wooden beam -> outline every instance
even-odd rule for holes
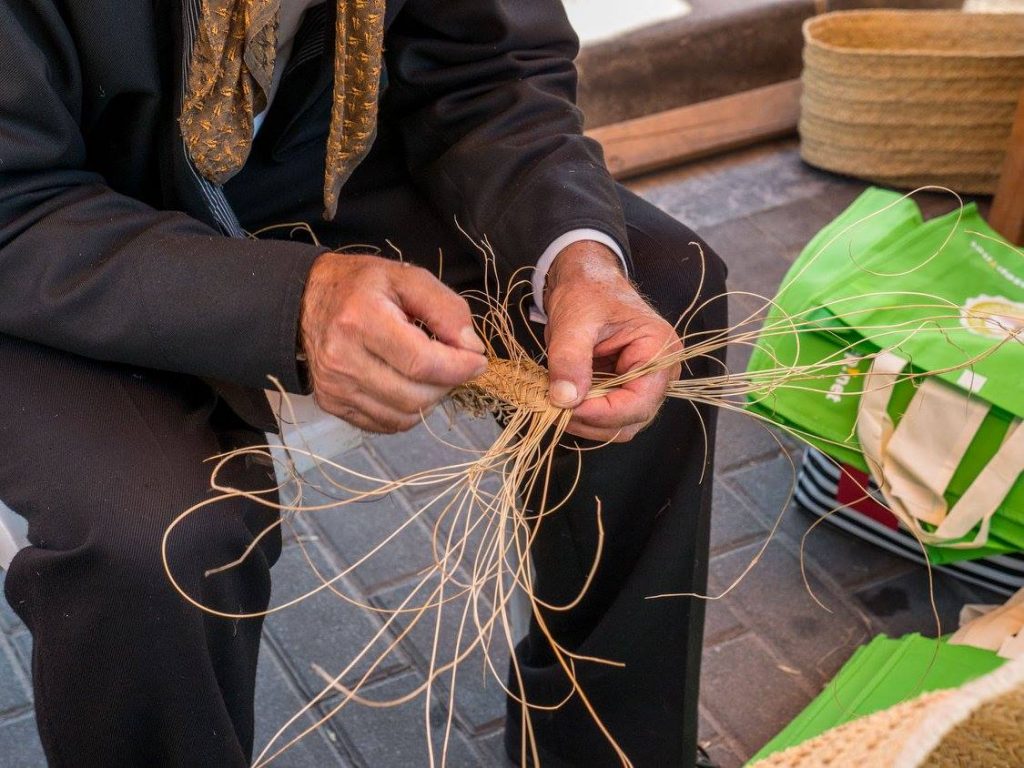
[[[1016,245],[1024,245],[1024,94],[1021,95],[1000,179],[989,216],[989,222],[993,228]]]
[[[799,120],[801,87],[800,80],[791,80],[733,95],[592,129],[586,133],[603,145],[609,169],[616,178],[625,178],[723,151],[790,134],[795,131]]]

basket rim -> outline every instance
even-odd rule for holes
[[[931,717],[926,728],[919,725],[910,735],[910,739],[904,743],[893,764],[900,768],[922,765],[933,752],[940,747],[944,740],[958,729],[966,724],[971,715],[984,705],[995,702],[1024,688],[1024,658],[1010,660],[995,670],[960,687],[951,690],[951,695],[933,700]]]
[[[805,20],[802,27],[805,46],[848,56],[897,58],[904,59],[929,57],[939,59],[969,58],[974,59],[1005,59],[1024,58],[1024,43],[1020,47],[1019,52],[1003,51],[988,52],[982,51],[947,51],[925,48],[862,48],[846,46],[823,41],[813,35],[813,27],[841,18],[926,18],[936,18],[945,17],[963,24],[972,24],[974,19],[989,19],[997,15],[1000,21],[1009,24],[1017,23],[1024,30],[1024,13],[989,14],[937,9],[914,10],[910,9],[853,9],[829,12],[812,16]]]

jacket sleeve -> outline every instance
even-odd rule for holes
[[[388,98],[402,120],[404,140],[412,176],[446,220],[455,217],[475,239],[487,238],[495,248],[499,266],[509,271],[531,266],[555,239],[571,230],[589,228],[604,232],[625,248],[628,244],[623,212],[599,144],[582,135],[582,116],[575,104],[577,77],[574,61],[579,43],[566,17],[561,0],[409,0],[392,25],[387,43]]]
[[[279,242],[258,242],[225,237],[182,213],[159,211],[111,189],[100,175],[87,169],[87,148],[81,132],[82,76],[74,41],[53,0],[0,0],[0,201],[0,333],[97,359],[186,373],[252,387],[267,386],[266,375],[275,374],[290,391],[302,388],[295,358],[298,315],[305,279],[318,251],[308,246]]]

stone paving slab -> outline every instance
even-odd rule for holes
[[[845,592],[887,580],[921,568],[911,561],[894,557],[891,553],[824,523],[811,527],[819,518],[795,506],[783,518],[782,529],[791,541],[798,542],[806,559],[815,564],[816,570],[827,572],[829,578]]]
[[[27,683],[28,679],[24,669],[21,665],[15,649],[10,640],[0,636],[0,678],[4,683],[0,688],[0,713],[17,713],[31,708],[31,693]]]
[[[729,598],[722,599],[707,601],[705,621],[705,644],[709,646],[728,641],[751,632],[746,621],[738,617]]]
[[[741,761],[740,755],[742,748],[733,744],[729,737],[718,733],[718,726],[711,715],[702,706],[699,716],[699,726],[701,737],[701,745],[708,753],[712,760],[721,765],[738,765]]]
[[[916,566],[899,575],[861,589],[855,593],[855,599],[862,605],[876,627],[887,634],[897,637],[907,633],[916,632],[933,637],[956,629],[960,608],[967,603],[1002,603],[1004,599],[986,590],[957,580],[945,573],[933,572],[935,602],[939,624],[928,601],[928,575],[923,566]]]
[[[426,717],[423,701],[421,697],[399,706],[379,709],[355,706],[345,709],[335,718],[355,749],[354,763],[367,766],[404,766],[427,765]],[[429,711],[430,728],[437,757],[447,740],[448,765],[463,768],[482,768],[492,764],[483,751],[473,744],[457,723],[453,722],[446,741],[447,710],[442,702],[435,698]],[[415,671],[392,678],[363,692],[368,698],[382,700],[397,698],[424,684],[424,677]],[[325,709],[333,702],[327,701]]]
[[[743,414],[727,411],[719,414],[717,438],[716,469],[719,473],[777,455],[780,448],[779,440],[783,437],[776,432],[765,429],[751,423],[750,417]],[[735,360],[731,359],[728,363],[733,370],[739,369]]]
[[[269,637],[261,649],[257,675],[256,739],[257,750],[267,745],[280,728],[310,700],[310,694],[297,683],[294,675],[281,660],[281,652]],[[281,763],[291,768],[315,768],[343,764],[345,755],[337,729],[333,723],[328,723],[301,740],[298,745],[288,751]],[[298,719],[294,726],[286,731],[280,744],[284,744],[316,724],[318,712],[308,714]]]
[[[454,695],[457,716],[468,732],[475,735],[500,726],[506,710],[501,686],[509,663],[508,649],[497,627],[485,657],[483,646],[477,642],[478,631],[473,622],[472,613],[464,613],[464,603],[454,603],[441,612],[440,619],[433,611],[415,624],[402,640],[402,646],[407,649],[419,670],[430,670],[432,657],[434,668],[447,666],[456,655],[464,658],[457,670]],[[409,593],[411,585],[404,585],[377,597],[374,601],[389,609],[396,610]],[[452,690],[450,675],[445,674],[437,680],[437,692],[446,701]],[[396,632],[401,633],[409,624],[409,616],[400,616],[396,622]],[[480,615],[490,616],[489,601],[480,602]]]
[[[373,664],[377,656],[371,653],[356,661],[357,650],[371,642],[380,629],[381,622],[376,615],[338,597],[326,589],[292,607],[267,617],[264,632],[272,637],[284,661],[292,668],[304,691],[311,695],[319,693],[324,687],[324,680],[314,672],[311,665],[316,663],[334,675],[354,663],[342,681],[353,685],[374,665],[369,680],[382,679],[409,666],[409,662],[399,653],[390,654],[380,665]],[[273,572],[275,587],[271,605],[280,605],[303,593],[320,586],[322,582],[312,571],[300,548],[294,545],[285,549]],[[314,545],[305,548],[320,574],[332,578],[340,571]],[[341,593],[363,602],[367,601],[366,595],[350,583],[339,581],[334,585]],[[373,646],[379,654],[394,638],[389,633],[383,641]]]
[[[712,557],[720,553],[730,551],[741,546],[765,539],[769,533],[769,528],[745,501],[720,478],[716,478],[713,494],[713,513],[710,541],[710,549]]]
[[[851,188],[855,183],[813,170],[799,161],[799,148],[795,141],[764,144],[744,151],[702,161],[635,181],[630,186],[640,195],[703,235],[710,227],[729,221],[739,222],[754,214],[828,194],[836,184],[843,190]],[[723,257],[735,270],[743,265],[729,251],[723,251]]]
[[[421,545],[429,533],[425,516],[415,517],[415,508],[405,494],[391,494],[383,498],[363,501],[342,508],[309,513],[305,518],[314,530],[321,535],[322,543],[331,550],[348,566],[353,566],[351,578],[370,594],[414,575],[432,563],[431,551]],[[346,466],[366,474],[391,478],[394,474],[371,455],[365,447],[347,453],[343,458]],[[312,493],[305,502],[314,505],[332,503],[328,495]],[[334,498],[345,497],[342,493],[331,493]]]
[[[30,681],[30,675],[32,651],[32,639],[27,629],[21,626],[16,633],[7,637],[13,647],[18,664],[15,670],[16,676],[22,683],[31,701],[32,693]]]
[[[777,733],[781,723],[787,722],[804,707],[813,692],[797,671],[776,655],[770,645],[753,633],[741,636],[706,648],[703,663],[702,695],[707,710],[719,724],[719,733],[726,734],[742,750],[741,757],[752,753]]]
[[[828,582],[821,579],[810,569],[802,574],[798,554],[779,540],[778,545],[769,546],[756,561],[762,545],[754,544],[714,558],[712,562],[712,591],[717,594],[743,577],[727,599],[727,604],[749,629],[754,632],[797,672],[795,676],[813,690],[827,682],[856,647],[869,640],[872,635],[867,617],[852,604]],[[756,563],[750,571],[745,570],[752,562]]]
[[[40,768],[46,765],[39,739],[34,717],[31,710],[16,716],[0,720],[0,755],[3,755],[5,768]]]
[[[7,633],[11,633],[25,628],[11,607],[8,603],[6,599],[0,599],[0,631]]]
[[[858,644],[878,632],[935,634],[924,569],[821,525],[804,543],[805,570],[815,595],[834,611],[829,615],[809,597],[800,569],[801,540],[813,519],[788,507],[795,472],[784,451],[798,460],[792,440],[779,439],[742,414],[723,414],[716,463],[711,570],[712,592],[723,590],[753,559],[781,514],[773,541],[744,581],[723,599],[709,602],[701,706],[702,739],[723,768],[736,768],[809,701]],[[637,191],[700,231],[730,264],[732,283],[769,296],[806,239],[849,204],[864,185],[812,170],[799,161],[795,142],[780,142],[639,181]],[[381,617],[353,609],[327,593],[267,620],[258,684],[257,749],[323,685],[309,665],[314,662],[338,671],[381,625]],[[380,538],[407,521],[428,496],[425,488],[358,505],[355,509],[306,515],[297,520],[275,573],[275,604],[319,583],[306,562],[304,550],[323,573],[336,574],[361,558]],[[424,708],[420,699],[392,711],[349,706],[287,756],[280,765],[403,768],[426,764]],[[373,439],[338,459],[355,470],[392,478],[466,458],[465,449],[484,449],[497,431],[492,421],[459,419],[452,425],[440,410],[431,417],[430,426],[402,436]],[[44,764],[32,720],[29,694],[30,638],[9,608],[0,601],[0,766],[36,768]],[[504,765],[501,731],[502,693],[475,661],[463,669],[456,686],[449,763],[454,768]],[[393,607],[429,559],[429,535],[437,510],[411,522],[406,535],[338,583],[350,596],[378,606]],[[423,681],[433,640],[423,627],[408,635],[371,679],[368,691],[386,697]],[[940,615],[947,629],[963,602],[997,602],[1001,599],[938,574],[935,583]],[[448,712],[448,683],[438,682],[429,712],[432,732],[442,728]],[[736,297],[730,310],[734,318],[757,307],[749,298]],[[741,370],[747,356],[742,349],[730,350],[729,365]],[[926,199],[928,210],[939,213],[949,200]],[[443,636],[454,637],[453,616],[443,617]],[[308,477],[324,491],[330,491],[313,469]],[[393,642],[398,633],[388,630],[383,643]]]

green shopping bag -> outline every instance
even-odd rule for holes
[[[993,652],[963,645],[949,645],[941,641],[912,634],[899,639],[880,636],[858,649],[833,680],[812,703],[751,759],[750,765],[772,754],[802,743],[857,718],[887,709],[927,692],[958,687],[1000,667],[1006,661]]]
[[[856,395],[861,391],[862,381],[855,356],[846,354],[847,342],[830,333],[797,335],[789,332],[788,317],[800,322],[808,320],[807,311],[821,306],[820,296],[854,276],[859,269],[849,254],[884,248],[923,223],[919,209],[912,201],[892,192],[870,187],[845,211],[811,240],[785,277],[765,319],[764,328],[773,330],[771,334],[763,333],[753,351],[748,367],[748,374],[764,373],[781,366],[803,365],[832,360],[835,366],[822,370],[820,377],[798,382],[801,389],[787,388],[763,391],[749,398],[748,409],[796,430],[813,445],[838,460],[867,471],[857,443],[851,439],[856,413]],[[829,398],[834,386],[840,386],[855,397]]]
[[[872,472],[898,517],[929,545],[929,558],[938,563],[1024,549],[1024,430],[1019,428],[1024,409],[1024,340],[1015,336],[1024,324],[1024,261],[985,224],[973,206],[924,224],[915,203],[894,193],[871,189],[810,242],[784,281],[748,367],[748,374],[772,379],[773,370],[791,365],[821,365],[813,376],[759,392],[750,398],[750,409],[803,434],[812,444],[842,462]],[[791,317],[814,329],[812,333],[790,333]],[[907,376],[924,371],[938,371],[934,377],[910,382]]]

